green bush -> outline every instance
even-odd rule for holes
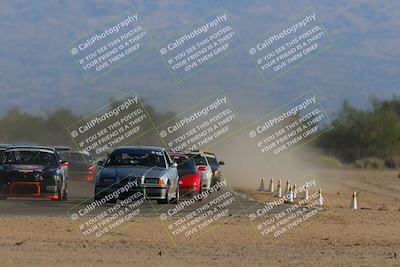
[[[383,169],[385,166],[385,161],[381,159],[374,157],[367,157],[369,158],[360,159],[353,162],[353,166],[357,168],[376,169]]]
[[[379,100],[375,98],[371,98],[371,108],[366,110],[361,109],[351,106],[346,100],[333,123],[334,128],[326,134],[322,136],[318,144],[321,147],[331,155],[333,155],[345,162],[353,162],[355,166],[362,166],[366,164],[369,166],[381,166],[382,160],[365,160],[369,158],[389,159],[386,164],[391,166],[398,165],[395,160],[390,160],[400,156],[400,98],[395,96],[388,100]]]
[[[400,157],[390,157],[392,158],[385,159],[385,165],[387,168],[391,168],[395,169],[400,168]]]

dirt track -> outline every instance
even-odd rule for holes
[[[183,246],[173,243],[157,217],[147,218],[137,218],[120,228],[99,239],[94,237],[84,237],[67,217],[1,217],[0,222],[0,248],[4,266],[47,266],[54,264],[61,266],[141,266],[152,265],[175,266],[346,266],[400,266],[400,212],[399,199],[400,180],[394,172],[340,170],[342,171],[325,171],[318,174],[328,178],[332,185],[327,185],[325,191],[328,207],[316,216],[284,234],[275,244],[262,238],[255,228],[255,224],[243,217],[229,217],[224,221],[219,222],[200,238]],[[353,190],[360,191],[359,200],[360,210],[354,211],[347,208]],[[255,194],[251,197],[261,199],[268,198],[268,194]]]

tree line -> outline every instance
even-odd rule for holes
[[[321,148],[345,162],[354,162],[361,159],[365,159],[373,157],[385,161],[390,165],[390,161],[398,160],[400,153],[400,98],[397,96],[392,96],[392,98],[384,100],[380,100],[375,97],[370,97],[370,107],[366,109],[361,109],[350,105],[348,101],[344,101],[340,110],[333,122],[334,129],[322,136],[317,143]]]
[[[67,146],[74,148],[75,146],[67,131],[67,127],[84,118],[84,115],[78,115],[66,108],[58,108],[41,115],[35,115],[25,112],[24,112],[17,108],[12,108],[0,118],[0,144],[28,144],[52,146]],[[150,117],[158,124],[172,118],[175,114],[171,112],[156,112],[154,108],[148,104],[143,104]],[[159,144],[154,140],[154,135],[146,137],[139,141],[151,145],[155,145]],[[111,99],[109,103],[109,110],[111,110],[120,103],[113,99]]]
[[[348,163],[367,158],[377,158],[387,162],[398,160],[398,165],[400,165],[400,97],[394,95],[391,99],[381,100],[374,97],[370,97],[370,108],[362,109],[351,105],[348,101],[344,101],[341,108],[333,122],[334,128],[320,137],[314,144],[330,155]],[[42,115],[33,115],[22,111],[17,108],[13,108],[0,118],[0,143],[28,143],[44,145],[66,145],[74,147],[71,139],[66,128],[84,117],[79,115],[66,108],[59,108]],[[152,106],[145,104],[145,108],[156,123],[161,123],[174,116],[172,112],[162,113],[157,113]],[[115,100],[110,100],[110,110],[116,104]],[[152,144],[152,140],[144,140]]]

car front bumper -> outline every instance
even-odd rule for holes
[[[142,192],[145,197],[146,198],[151,200],[164,199],[166,198],[167,194],[167,187],[156,186],[156,185],[152,186],[146,185],[147,186],[139,187],[133,187],[131,188],[127,191],[123,192],[119,195],[117,199],[124,199],[129,197],[136,193],[141,192]],[[105,196],[111,194],[112,194],[121,188],[123,187],[121,186],[101,186],[99,185],[95,187],[95,195],[100,194],[101,196]]]
[[[59,196],[57,192],[57,186],[53,185],[44,185],[39,182],[12,182],[4,187],[0,195],[1,197],[20,198],[40,198],[58,200]],[[52,189],[50,192],[46,189],[49,187]]]
[[[190,193],[199,193],[201,192],[201,188],[200,186],[188,185],[180,184],[182,185],[179,185],[180,194],[181,193],[185,193],[183,194]]]

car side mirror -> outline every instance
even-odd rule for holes
[[[104,161],[98,161],[97,165],[100,166],[104,166]]]
[[[218,165],[223,166],[221,165],[225,165],[225,162],[224,161],[220,161],[219,160]]]
[[[174,168],[178,167],[178,164],[175,162],[170,165],[170,166]]]

